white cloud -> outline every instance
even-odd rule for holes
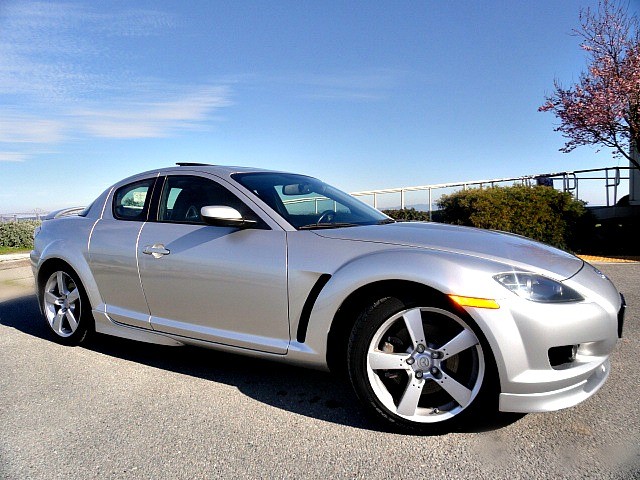
[[[160,34],[178,25],[174,18],[163,12],[145,9],[126,9],[110,13],[101,12],[94,8],[63,2],[9,3],[0,10],[0,91],[4,95],[10,94],[19,95],[31,100],[51,102],[56,101],[63,102],[80,98],[94,97],[113,90],[125,91],[139,79],[127,78],[129,74],[121,70],[105,69],[102,58],[128,58],[128,51],[109,50],[109,37],[146,37]]]
[[[92,105],[71,110],[61,109],[57,112],[55,118],[42,118],[34,114],[16,111],[0,112],[0,144],[11,145],[24,144],[53,144],[62,142],[72,136],[84,136],[110,138],[151,138],[164,137],[175,134],[178,130],[190,130],[202,128],[205,123],[210,120],[214,111],[231,104],[229,88],[220,86],[184,88],[185,92],[180,95],[173,94],[175,99],[166,101],[152,100],[143,101],[135,100],[118,100],[98,106]],[[157,90],[162,87],[157,85],[155,93],[145,92],[146,96],[165,97],[170,94]],[[11,156],[15,161],[18,151],[2,160],[7,161]],[[166,90],[174,90],[168,86]]]
[[[62,121],[50,119],[44,119],[33,115],[8,112],[10,113],[0,113],[0,143],[55,143],[61,141],[64,136],[65,125]]]
[[[291,74],[273,77],[267,80],[276,83],[294,85],[302,98],[317,100],[328,100],[368,102],[381,100],[385,98],[390,90],[396,88],[408,74],[401,70],[380,69],[367,72],[347,72],[319,74]]]
[[[20,162],[25,160],[28,156],[27,154],[16,152],[4,152],[0,151],[0,162]]]
[[[79,121],[78,127],[84,130],[93,136],[112,138],[140,138],[163,137],[178,129],[188,129],[199,128],[203,122],[208,120],[214,110],[229,105],[229,90],[225,87],[206,87],[185,95],[175,100],[162,102],[133,102],[121,105],[117,108],[107,108],[85,109],[75,111],[71,114]]]
[[[0,113],[0,148],[7,152],[1,161],[30,157],[30,152],[22,154],[20,150],[31,149],[26,144],[55,144],[77,137],[142,138],[170,136],[181,130],[202,128],[216,109],[229,105],[230,90],[221,85],[181,85],[136,75],[129,65],[135,59],[127,49],[111,48],[109,37],[146,37],[163,33],[177,25],[176,19],[161,11],[136,8],[129,8],[107,13],[106,9],[69,3],[30,2],[10,4],[0,10],[0,101],[4,106]],[[114,58],[123,61],[113,63]]]

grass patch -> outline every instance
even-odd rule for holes
[[[0,246],[0,255],[5,254],[10,254],[27,253],[31,251],[31,250],[32,249],[28,248],[6,247]]]

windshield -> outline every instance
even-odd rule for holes
[[[256,195],[297,229],[335,228],[340,227],[389,223],[394,222],[388,216],[349,195],[314,178],[301,175],[281,173],[264,173],[236,174],[232,176],[236,181]]]

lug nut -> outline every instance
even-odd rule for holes
[[[433,359],[437,359],[441,358],[441,356],[440,352],[434,351],[432,352],[431,353],[431,358]]]
[[[406,361],[407,364],[410,365],[414,364],[415,363],[415,359],[413,357],[409,357]]]
[[[439,374],[439,369],[436,367],[432,367],[430,370],[431,374],[435,376]]]
[[[417,352],[419,353],[423,353],[425,350],[425,346],[421,344],[418,344],[416,348]]]
[[[423,374],[424,375],[422,371],[420,370],[419,370],[415,372],[415,377],[419,379],[423,378]]]

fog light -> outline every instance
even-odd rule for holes
[[[550,366],[554,368],[564,365],[569,364],[575,361],[577,352],[579,345],[566,345],[549,348],[548,355]]]

